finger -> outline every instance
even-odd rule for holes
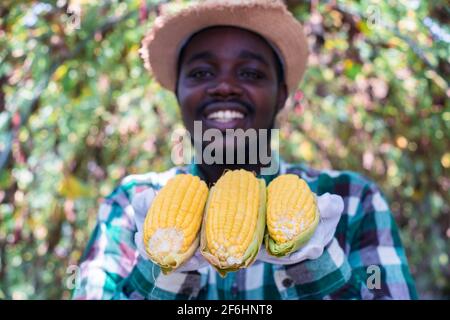
[[[146,190],[139,193],[133,198],[132,202],[132,206],[134,210],[135,214],[135,220],[137,225],[139,225],[143,224],[146,215],[153,201],[156,194],[155,190],[152,188],[150,188]]]
[[[148,258],[145,248],[143,240],[143,236],[142,231],[139,231],[135,233],[135,244],[137,249],[139,253],[142,257]]]
[[[177,269],[177,272],[193,271],[208,266],[208,262],[205,260],[203,256],[199,254],[199,255],[196,254],[193,256],[181,266]]]
[[[325,219],[334,218],[332,217],[340,216],[344,209],[344,204],[343,199],[339,196],[334,194],[326,193],[318,197],[318,207],[322,218]]]

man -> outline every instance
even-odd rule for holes
[[[187,166],[175,167],[169,171],[128,177],[105,201],[99,211],[98,223],[81,264],[78,286],[73,296],[78,299],[415,299],[416,292],[396,225],[388,206],[381,192],[374,183],[353,172],[325,171],[314,170],[304,164],[294,165],[279,161],[276,173],[262,174],[263,162],[249,162],[249,154],[240,165],[233,156],[231,164],[226,162],[210,164],[195,161]],[[175,93],[179,103],[183,122],[195,144],[195,122],[200,123],[203,130],[216,129],[226,138],[228,129],[273,129],[277,113],[282,109],[288,96],[297,86],[303,74],[307,58],[307,43],[300,24],[292,16],[280,0],[216,1],[204,2],[180,13],[155,22],[155,27],[143,41],[143,57],[146,65],[162,85]],[[226,169],[243,168],[254,172],[268,183],[278,175],[288,173],[296,174],[305,179],[313,192],[320,196],[328,192],[343,198],[343,207],[328,239],[307,259],[280,261],[259,256],[256,262],[249,267],[221,278],[210,265],[178,270],[167,276],[162,275],[159,268],[136,249],[135,235],[140,226],[137,217],[151,204],[136,204],[146,190],[159,189],[175,174],[188,172],[199,176],[211,187]],[[336,211],[336,206],[328,201],[322,214]],[[225,138],[222,146],[225,151],[235,150]],[[207,146],[202,140],[201,151]],[[245,150],[250,150],[247,142]]]

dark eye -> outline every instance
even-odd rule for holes
[[[214,75],[213,74],[211,71],[202,69],[196,69],[198,70],[194,70],[188,74],[189,78],[198,79],[200,79],[198,80],[208,78]]]
[[[259,80],[264,78],[264,74],[263,73],[256,70],[242,70],[239,75],[241,77],[245,79],[252,80]]]

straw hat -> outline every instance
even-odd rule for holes
[[[293,92],[297,87],[304,73],[308,55],[308,44],[301,25],[287,9],[284,3],[280,0],[205,0],[196,3],[174,14],[164,14],[157,18],[152,29],[148,33],[143,40],[140,52],[147,69],[152,72],[157,81],[168,90],[175,92],[178,55],[182,47],[191,35],[203,29],[214,26],[234,26],[252,31],[264,37],[274,48],[280,57],[284,69],[285,79],[289,93]]]

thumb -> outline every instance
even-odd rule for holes
[[[135,216],[135,221],[139,231],[140,228],[143,224],[148,211],[156,195],[156,191],[152,188],[151,188],[139,193],[133,198],[132,202],[132,206],[134,210]]]
[[[343,212],[344,208],[344,203],[343,198],[339,196],[334,194],[326,193],[317,198],[318,202],[318,207],[322,218],[327,219],[339,215]]]

